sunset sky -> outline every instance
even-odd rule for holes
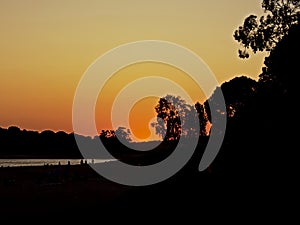
[[[24,129],[41,131],[47,129],[72,132],[72,106],[75,90],[82,76],[89,66],[100,56],[111,49],[125,43],[142,40],[161,40],[173,42],[183,46],[197,53],[207,64],[216,76],[220,84],[238,75],[246,75],[256,79],[261,70],[264,54],[258,54],[245,61],[238,58],[237,53],[239,46],[233,39],[233,32],[241,24],[246,16],[252,13],[262,15],[261,0],[226,0],[212,1],[190,0],[154,0],[150,1],[138,0],[126,0],[122,1],[110,0],[42,0],[38,1],[28,0],[0,0],[0,102],[1,106],[0,121],[0,128],[15,125]],[[97,104],[96,111],[97,129],[109,129],[110,114],[109,110],[113,101],[113,96],[129,82],[141,76],[161,75],[182,84],[189,92],[193,101],[204,101],[193,94],[198,91],[192,82],[188,81],[183,72],[170,66],[152,63],[144,63],[133,65],[118,72],[107,84],[98,101],[99,105],[105,105],[104,109]],[[145,138],[148,134],[147,125],[154,113],[153,109],[157,99],[153,98],[145,99],[133,109],[130,122],[133,131],[141,138]]]

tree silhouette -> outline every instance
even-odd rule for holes
[[[239,57],[242,58],[248,58],[249,56],[248,50],[252,50],[255,54],[258,51],[269,51],[273,49],[277,44],[289,31],[291,27],[299,22],[300,14],[300,0],[263,0],[262,4],[265,14],[259,18],[255,15],[251,15],[247,17],[244,21],[243,25],[238,28],[234,33],[234,39],[240,43],[243,49],[238,49]]]
[[[197,111],[199,119],[200,127],[200,136],[207,136],[207,131],[208,117],[207,113],[205,111],[205,106],[198,102],[195,105],[195,107]]]
[[[182,99],[178,96],[176,97],[171,95],[167,95],[159,100],[158,104],[155,108],[157,115],[157,122],[150,124],[156,129],[156,133],[158,134],[166,140],[179,140],[180,136],[187,138],[196,137],[198,131],[194,127],[197,121],[197,115],[195,107],[186,103],[186,101]],[[187,129],[182,129],[186,125]]]
[[[244,76],[239,76],[241,77],[236,77],[231,80],[227,82],[224,82],[221,86],[222,91],[225,99],[227,114],[229,118],[237,117],[241,116],[241,114],[249,104],[249,101],[251,101],[255,95],[257,91],[258,87],[258,85],[256,81],[248,77]]]
[[[102,130],[100,134],[100,139],[103,140],[107,140],[113,138],[115,138],[116,137],[115,132],[114,130]]]
[[[132,141],[132,140],[130,136],[131,134],[130,130],[124,127],[118,127],[118,128],[115,132],[116,137],[121,141],[129,142]]]
[[[207,115],[207,119],[212,126],[218,127],[218,123],[223,120],[227,117],[226,135],[234,136],[235,132],[233,132],[233,129],[237,130],[241,130],[242,124],[246,125],[244,122],[250,121],[248,116],[256,110],[259,111],[259,109],[253,109],[253,103],[256,99],[258,88],[258,82],[248,77],[244,76],[239,76],[241,77],[236,77],[229,81],[222,83],[221,87],[217,87],[213,93],[204,103],[204,108]],[[223,108],[218,100],[218,92],[222,91],[224,98],[226,107],[226,111],[223,111]],[[212,112],[215,118],[214,117],[212,121]],[[247,117],[246,121],[242,120]],[[210,111],[214,108],[214,112]]]
[[[300,24],[293,26],[290,30],[289,34],[283,38],[281,42],[271,51],[270,56],[265,58],[265,63],[264,61],[265,66],[261,75],[260,76],[260,82],[265,84],[264,87],[272,85],[274,88],[274,85],[281,89],[281,93],[286,93],[290,89],[292,85],[296,85],[298,82],[291,82],[296,80],[296,75],[299,74],[299,59],[298,55],[300,51],[300,46],[299,42],[300,36]]]
[[[212,113],[215,116],[214,121],[217,122],[221,120],[223,120],[224,116],[226,116],[226,111],[223,111],[221,105],[220,105],[221,103],[218,98],[219,94],[222,90],[221,87],[216,87],[216,88],[213,93],[204,103],[204,107],[207,114],[207,117],[210,123],[212,123]],[[213,106],[212,108],[216,109],[215,110],[213,113],[211,110],[211,106]]]
[[[100,139],[105,142],[110,141],[108,140],[115,141],[117,137],[118,139],[123,141],[128,142],[132,141],[131,136],[130,138],[131,133],[130,130],[124,127],[118,127],[118,129],[116,131],[112,130],[102,130],[100,134]]]

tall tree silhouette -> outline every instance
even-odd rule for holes
[[[198,102],[195,105],[195,107],[197,111],[199,119],[200,127],[200,136],[207,136],[207,130],[208,120],[208,116],[206,112],[205,113],[205,109],[204,104],[202,104]]]
[[[179,96],[176,97],[171,95],[168,95],[160,99],[155,109],[157,113],[157,122],[151,125],[156,128],[156,133],[158,134],[166,140],[178,140],[182,136],[186,138],[196,137],[198,135],[197,130],[194,126],[197,121],[197,115],[195,107],[189,104]],[[188,129],[182,129],[185,124]]]
[[[263,0],[262,4],[265,14],[259,18],[255,15],[251,15],[247,17],[244,21],[243,25],[238,28],[234,33],[234,39],[240,43],[243,49],[239,49],[239,58],[248,58],[249,56],[248,50],[252,50],[255,54],[258,51],[268,51],[272,50],[281,39],[287,34],[290,29],[292,25],[299,23],[300,13],[300,0]]]

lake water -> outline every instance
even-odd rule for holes
[[[81,160],[82,159],[0,159],[0,167],[10,167],[29,166],[35,166],[52,165],[58,165],[59,163],[62,165],[67,165],[69,161],[71,165],[76,165],[80,164]],[[112,161],[111,159],[94,159],[94,163],[100,163]],[[86,159],[87,161],[87,163],[92,163],[92,159]],[[85,159],[82,161],[85,162]]]

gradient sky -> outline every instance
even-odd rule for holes
[[[134,41],[154,39],[170,41],[186,47],[198,54],[208,65],[221,83],[239,75],[246,75],[256,79],[261,70],[264,54],[258,54],[245,61],[237,58],[237,50],[239,46],[233,39],[233,31],[242,24],[244,17],[252,13],[262,15],[261,0],[226,0],[212,1],[190,0],[153,0],[149,1],[139,0],[126,0],[122,1],[110,0],[41,0],[37,1],[29,0],[22,1],[16,0],[0,0],[0,103],[1,107],[0,120],[0,128],[15,125],[25,129],[41,131],[47,129],[56,130],[72,131],[72,105],[75,90],[81,77],[91,63],[97,58],[109,50],[122,44]],[[145,63],[121,70],[123,77],[137,75],[160,75],[169,77],[185,84],[192,94],[194,89],[193,84],[180,79],[180,72],[170,66]],[[148,133],[145,127],[153,114],[153,105],[157,100],[152,98],[143,101],[132,110],[133,115],[139,115],[143,110],[145,120],[136,116],[130,116],[140,122],[136,123],[132,122],[135,133],[141,133],[140,137],[146,137]],[[117,74],[106,86],[108,95],[99,96],[99,100],[109,107],[112,103],[112,98],[127,82],[116,80]],[[97,104],[96,115],[98,130],[109,128],[109,110],[99,110]],[[196,99],[192,96],[193,101],[203,101],[203,99]]]

